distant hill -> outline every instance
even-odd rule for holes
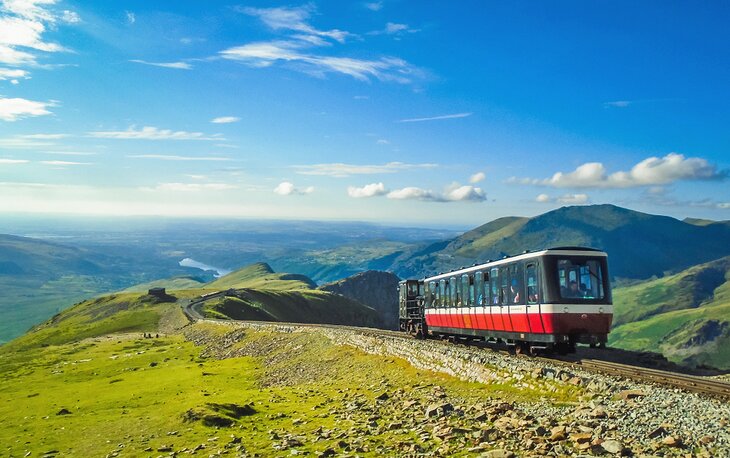
[[[297,274],[277,273],[266,263],[256,263],[231,273],[203,286],[207,290],[217,290],[236,289],[237,297],[225,297],[206,302],[202,310],[206,316],[217,318],[230,318],[234,319],[308,323],[344,324],[375,327],[383,327],[383,322],[378,313],[370,307],[350,298],[325,291],[316,290],[316,284],[306,276]]]
[[[266,263],[256,263],[233,272],[207,284],[205,288],[214,289],[245,288],[275,290],[289,291],[293,290],[312,289],[316,287],[316,284],[306,276],[297,274],[277,273]]]
[[[730,255],[714,261],[695,266],[673,275],[614,290],[615,313],[614,328],[609,335],[610,345],[633,350],[659,349],[669,360],[688,365],[698,365],[705,364],[724,369],[730,369]]]
[[[176,290],[199,289],[205,287],[206,283],[199,278],[192,276],[181,276],[167,279],[157,280],[132,286],[123,290],[122,292],[147,292],[150,288],[161,287],[166,288],[166,290]]]
[[[558,246],[588,246],[608,251],[610,274],[615,278],[644,279],[682,270],[690,266],[730,254],[730,225],[719,223],[703,225],[692,224],[668,217],[647,214],[611,205],[565,207],[531,218],[502,218],[486,224],[444,243],[413,249],[398,256],[388,268],[402,277],[422,277],[429,274],[519,253],[525,250],[535,250]]]
[[[398,329],[398,283],[400,279],[393,273],[377,271],[365,271],[336,282],[323,285],[318,289],[347,297],[373,308],[380,314],[386,328],[391,329]]]

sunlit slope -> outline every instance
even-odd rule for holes
[[[58,345],[81,340],[85,338],[117,333],[142,332],[158,332],[161,317],[168,312],[178,313],[179,306],[172,302],[165,302],[153,297],[136,293],[120,293],[85,301],[67,309],[48,320],[34,327],[24,335],[1,347],[3,351],[16,351],[29,348],[51,345]],[[175,300],[168,297],[168,301]]]
[[[296,274],[276,273],[267,263],[256,263],[231,273],[207,284],[204,288],[219,290],[235,288],[265,289],[279,291],[306,290],[317,286],[312,280],[305,276]]]
[[[671,360],[693,365],[704,364],[730,369],[730,256],[718,260],[693,267],[674,275],[628,287],[616,289],[614,293],[616,327],[609,336],[609,343],[614,346],[637,350],[659,350]]]
[[[147,292],[150,288],[161,287],[169,291],[177,290],[200,289],[205,287],[205,283],[196,277],[188,276],[183,276],[179,277],[175,277],[168,279],[157,280],[132,286],[122,291],[125,292],[140,292],[138,293]]]
[[[421,248],[399,256],[391,268],[401,277],[417,277],[523,252],[561,246],[588,246],[608,251],[611,277],[637,279],[644,279],[677,271],[730,254],[730,225],[723,222],[699,225],[667,217],[642,213],[611,205],[567,206],[532,218],[502,218],[468,232],[450,241]]]
[[[272,321],[284,322],[340,324],[374,327],[383,325],[379,314],[373,309],[356,301],[335,294],[317,290],[282,291],[264,289],[260,290],[251,290],[247,289],[239,293],[240,297],[228,297],[212,300],[206,303],[203,309],[206,316],[218,318],[229,318],[243,320]]]

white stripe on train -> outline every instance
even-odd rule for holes
[[[560,314],[565,313],[586,314],[613,314],[613,306],[609,304],[537,304],[526,306],[526,305],[462,307],[425,308],[425,315],[460,315],[483,314],[500,314],[504,315],[515,314]]]

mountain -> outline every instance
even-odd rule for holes
[[[717,260],[691,267],[679,273],[614,290],[614,328],[609,335],[609,345],[632,350],[658,349],[670,360],[687,365],[708,365],[723,369],[730,369],[730,255]]]
[[[646,214],[611,205],[590,205],[565,207],[531,218],[500,218],[446,242],[412,249],[395,259],[388,269],[403,277],[422,277],[426,275],[529,250],[536,250],[558,246],[588,246],[608,251],[610,272],[613,278],[644,279],[682,270],[690,266],[730,254],[730,225],[719,223],[703,225],[692,224],[669,217]]]
[[[398,329],[399,323],[399,313],[398,284],[400,280],[397,276],[389,272],[373,271],[366,271],[347,278],[320,286],[319,289],[343,296],[369,306],[377,311],[383,320],[384,326],[389,329]]]
[[[236,295],[213,299],[206,302],[202,309],[203,315],[215,318],[306,323],[344,324],[373,327],[383,327],[383,322],[378,313],[370,307],[350,298],[316,289],[316,284],[306,276],[297,274],[277,273],[266,263],[256,263],[238,270],[202,286],[206,291],[236,289]]]
[[[316,284],[306,276],[297,274],[277,273],[266,263],[256,263],[233,272],[207,284],[205,288],[212,289],[247,288],[290,291],[293,290],[312,289],[316,287]]]

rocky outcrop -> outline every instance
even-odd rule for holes
[[[400,279],[390,272],[372,271],[363,272],[336,282],[322,285],[319,289],[341,295],[366,305],[376,310],[382,318],[384,327],[388,329],[398,329],[398,283]]]

